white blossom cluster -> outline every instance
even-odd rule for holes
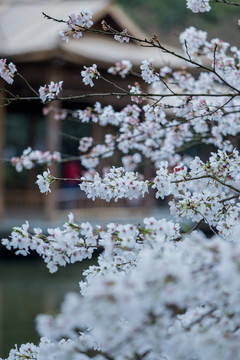
[[[110,67],[108,70],[108,72],[114,75],[120,74],[119,75],[123,78],[125,78],[131,71],[133,66],[131,62],[128,60],[121,60],[123,61],[116,62],[114,66]]]
[[[99,158],[107,158],[112,156],[113,154],[114,146],[114,142],[109,143],[105,144],[97,144],[96,146],[92,147],[91,151],[87,154],[80,156],[81,163],[85,168],[90,169],[96,168],[96,167],[99,163]],[[106,136],[109,134],[105,135]]]
[[[153,65],[154,60],[152,59],[147,59],[149,60],[144,60],[142,61],[142,65],[140,66],[142,79],[147,83],[150,84],[160,81],[160,77],[158,73],[156,71]]]
[[[211,226],[214,226],[221,236],[227,238],[233,230],[234,226],[238,223],[240,207],[239,201],[240,193],[240,157],[238,151],[234,150],[229,156],[223,151],[218,150],[218,152],[213,154],[205,164],[197,157],[190,163],[190,167],[188,168],[182,164],[175,166],[170,173],[168,162],[162,162],[156,176],[153,181],[153,186],[157,191],[156,196],[163,198],[169,195],[173,195],[173,200],[169,202],[171,214],[179,218],[186,217],[194,221],[204,221]]]
[[[128,43],[130,39],[129,36],[128,32],[127,34],[127,29],[125,29],[119,34],[114,35],[114,38],[115,40],[120,42],[121,43],[125,42]]]
[[[201,54],[201,50],[202,50],[206,42],[207,36],[207,32],[200,30],[199,30],[192,26],[190,26],[190,27],[186,29],[180,34],[179,39],[180,43],[181,43],[183,48],[186,53],[191,59],[195,59],[200,60],[198,56],[199,55]]]
[[[41,86],[39,89],[39,96],[42,102],[45,103],[46,101],[50,101],[56,99],[62,89],[63,80],[57,83],[54,83],[52,80],[51,83],[48,85]]]
[[[209,4],[209,0],[187,0],[187,8],[189,8],[192,12],[196,13],[201,12],[207,12],[211,10],[211,8]]]
[[[6,59],[1,58],[3,59],[0,59],[0,75],[7,83],[12,84],[14,80],[13,80],[15,72],[17,72],[16,66],[11,62],[7,65],[6,60]]]
[[[239,83],[240,71],[238,66],[240,59],[240,52],[238,48],[234,46],[230,47],[230,44],[221,40],[217,38],[212,39],[210,42],[206,41],[207,37],[207,32],[199,30],[192,26],[191,26],[181,33],[179,38],[181,43],[182,43],[183,49],[190,60],[195,61],[201,64],[202,62],[201,58],[203,57],[210,59],[212,63],[212,67],[215,71],[216,76],[214,76],[212,80],[218,84],[218,89],[220,88],[219,85],[227,85],[231,89],[235,91],[239,91]],[[208,75],[213,75],[210,71]]]
[[[67,263],[73,263],[77,261],[81,261],[86,258],[91,258],[94,250],[98,248],[105,248],[105,252],[112,256],[113,253],[120,257],[112,259],[117,269],[120,265],[128,268],[134,261],[134,255],[130,252],[138,252],[145,241],[148,241],[146,235],[150,234],[151,239],[149,246],[158,241],[159,230],[163,239],[172,239],[180,237],[179,225],[164,220],[157,220],[153,218],[148,218],[144,219],[145,227],[139,227],[135,225],[129,224],[124,225],[111,223],[107,225],[107,231],[98,226],[94,230],[92,226],[89,222],[79,224],[75,222],[74,216],[70,212],[68,221],[63,225],[63,229],[57,228],[51,228],[47,229],[47,235],[39,228],[30,229],[28,221],[20,227],[15,227],[8,240],[7,238],[1,240],[2,243],[8,250],[15,249],[17,255],[22,255],[26,256],[31,251],[36,251],[44,260],[51,273],[57,271],[59,266],[66,266]],[[100,255],[100,263],[105,265],[99,270],[95,267],[90,266],[89,270],[85,273],[91,274],[93,270],[97,272],[102,272],[104,268],[112,265],[106,263],[106,258],[104,261]]]
[[[49,169],[46,170],[48,171],[44,171],[42,176],[41,174],[37,175],[37,179],[36,183],[38,186],[41,193],[46,193],[51,192],[50,186],[53,181],[55,181],[51,174]]]
[[[94,108],[88,107],[86,109],[82,110],[78,110],[77,113],[79,120],[84,123],[88,123],[91,121],[94,123],[99,123],[100,126],[105,126],[109,124],[110,125],[118,126],[122,120],[121,113],[115,112],[115,111],[112,105],[108,105],[103,108],[99,102],[95,102]]]
[[[171,213],[180,219],[186,217],[196,222],[203,221],[209,225],[215,227],[221,236],[228,237],[231,233],[234,226],[238,222],[240,209],[238,200],[240,195],[240,157],[237,149],[228,155],[225,151],[220,150],[213,154],[206,163],[202,162],[199,157],[195,157],[188,167],[181,163],[171,169],[170,164],[166,161],[160,162],[156,175],[152,182],[142,180],[137,173],[130,171],[124,171],[124,168],[117,168],[113,167],[101,178],[98,172],[94,172],[92,177],[81,177],[80,189],[86,193],[87,197],[93,200],[100,198],[109,202],[111,200],[117,201],[122,198],[135,199],[146,195],[150,186],[156,190],[156,197],[163,198],[172,194],[173,198],[169,204]],[[50,185],[55,179],[48,170],[43,175],[38,175],[37,183],[42,192],[50,191]],[[131,169],[132,163],[138,164],[141,160],[140,154],[131,155],[124,157],[125,161],[130,161],[129,165],[125,164]]]
[[[28,148],[24,150],[22,155],[19,157],[12,157],[11,160],[11,164],[16,168],[17,172],[21,172],[24,169],[32,169],[36,164],[40,164],[41,165],[45,164],[49,166],[54,162],[60,162],[61,160],[61,154],[58,152],[53,152],[52,154],[48,151],[44,151],[34,150],[33,151],[31,147],[28,147]]]
[[[77,39],[81,37],[82,37],[82,30],[90,28],[93,24],[92,19],[91,21],[93,13],[86,9],[82,11],[78,14],[72,14],[69,16],[69,20],[66,22],[68,29],[63,31],[60,31],[59,33],[63,41],[69,42],[69,38],[72,38]]]
[[[122,161],[124,168],[128,171],[134,171],[139,164],[141,164],[142,158],[141,154],[137,153],[133,154],[135,155],[127,155],[122,157]]]
[[[98,79],[99,75],[100,75],[97,69],[97,65],[95,64],[94,64],[90,67],[83,66],[85,70],[82,70],[81,73],[82,78],[83,76],[83,81],[85,85],[89,85],[88,84],[92,87],[94,86],[93,80],[91,79],[95,78]]]
[[[191,61],[201,61],[202,55],[212,60],[212,67],[218,73],[203,71],[196,77],[185,70],[172,71],[167,65],[157,71],[154,67],[152,59],[144,60],[140,67],[142,80],[154,87],[155,91],[159,92],[163,98],[176,94],[175,103],[172,109],[174,116],[169,123],[167,116],[168,107],[161,100],[153,106],[146,105],[141,108],[137,106],[144,98],[139,84],[135,85],[129,85],[130,93],[134,94],[130,97],[136,104],[126,106],[122,111],[115,111],[111,105],[102,107],[98,101],[93,108],[88,107],[84,110],[78,110],[78,117],[83,122],[91,121],[102,126],[109,124],[119,127],[119,136],[114,137],[115,147],[125,154],[131,151],[141,152],[147,158],[157,167],[160,161],[167,160],[174,165],[180,160],[178,153],[187,143],[194,142],[197,134],[198,141],[213,145],[225,151],[233,151],[233,146],[229,140],[229,136],[236,136],[240,129],[240,123],[238,112],[240,106],[238,92],[240,71],[237,65],[240,61],[240,51],[235,47],[231,47],[229,53],[229,44],[217,39],[207,42],[207,33],[190,27],[180,35],[180,40],[186,53],[187,58]],[[95,159],[90,166],[96,166],[99,162]],[[110,67],[109,72],[114,73],[118,71]],[[91,72],[94,76],[96,69]],[[184,94],[193,94],[185,97]],[[120,66],[115,65],[118,70]],[[86,82],[91,81],[87,78]],[[87,156],[83,158],[84,162]]]
[[[91,137],[84,137],[80,139],[79,144],[78,150],[82,152],[86,152],[89,148],[90,147],[91,147],[93,142],[93,138]]]
[[[56,272],[59,266],[64,266],[68,263],[73,263],[77,261],[80,261],[86,258],[91,258],[93,252],[97,244],[97,237],[94,233],[92,227],[89,223],[82,223],[79,227],[74,224],[74,219],[72,214],[69,215],[69,222],[64,224],[64,229],[56,228],[49,228],[47,231],[48,235],[44,235],[42,229],[38,228],[34,228],[31,232],[27,221],[22,227],[16,227],[11,234],[10,239],[2,239],[2,243],[10,250],[12,248],[17,249],[16,254],[26,255],[31,251],[36,251],[44,260],[50,272]]]
[[[145,105],[141,108],[136,104],[128,105],[120,111],[115,111],[111,105],[103,107],[98,101],[93,108],[88,107],[84,110],[77,110],[78,117],[81,122],[91,122],[98,123],[100,126],[113,125],[118,128],[118,136],[109,134],[111,141],[93,149],[89,148],[89,154],[82,156],[83,165],[89,168],[97,166],[99,163],[97,156],[101,157],[101,154],[110,154],[114,149],[118,149],[124,154],[133,151],[139,152],[154,163],[155,167],[158,167],[160,161],[167,159],[173,165],[180,161],[180,156],[177,154],[178,150],[183,148],[186,143],[190,143],[195,141],[196,135],[198,135],[198,140],[208,144],[212,144],[218,148],[228,151],[232,151],[233,147],[228,137],[238,135],[240,128],[240,122],[238,114],[238,110],[240,105],[237,96],[231,99],[227,96],[217,97],[212,96],[206,97],[200,95],[196,95],[191,98],[182,96],[176,100],[176,105],[172,110],[174,114],[174,118],[169,122],[167,116],[167,110],[161,102],[155,106]],[[213,73],[202,72],[197,79],[184,71],[172,72],[172,81],[182,85],[181,91],[198,94],[201,92],[212,93],[217,85]],[[224,112],[223,110],[223,104],[229,103]],[[138,102],[140,97],[136,97]]]
[[[127,198],[131,200],[136,199],[141,196],[143,197],[148,191],[148,181],[144,181],[139,179],[139,174],[132,172],[125,172],[123,168],[118,168],[112,167],[108,173],[105,173],[105,175],[102,179],[97,172],[94,177],[91,181],[85,181],[85,178],[83,176],[81,179],[80,189],[86,193],[87,197],[93,199],[100,198],[105,200],[109,202],[112,198],[113,199],[118,202],[118,199]]]
[[[136,83],[135,81],[134,86],[129,85],[129,93],[132,94],[131,97],[131,101],[136,102],[134,103],[140,104],[143,100],[142,96],[140,96],[144,93],[143,92],[141,89],[140,85],[137,81]]]

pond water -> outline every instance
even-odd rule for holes
[[[8,357],[9,351],[15,344],[19,345],[26,342],[32,342],[38,345],[39,337],[35,329],[35,318],[40,313],[53,313],[58,310],[66,292],[73,291],[79,291],[78,283],[82,278],[82,271],[88,267],[94,261],[86,261],[79,263],[69,265],[65,268],[60,268],[57,273],[50,274],[42,260],[37,258],[14,258],[0,259],[0,353],[0,357]]]

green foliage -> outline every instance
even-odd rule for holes
[[[118,3],[133,17],[146,29],[147,24],[153,24],[150,26],[163,29],[168,30],[175,25],[180,25],[184,17],[186,17],[186,7],[183,1],[170,0],[166,1],[153,0],[149,1],[143,0],[133,0],[130,2],[127,0],[118,0]]]
[[[149,1],[145,0],[117,0],[117,3],[125,10],[127,14],[135,20],[137,24],[149,34],[152,35],[154,32],[161,36],[164,36],[164,43],[168,42],[176,44],[178,43],[178,34],[190,25],[200,28],[208,32],[211,38],[214,37],[219,37],[226,41],[231,41],[232,44],[238,45],[239,41],[239,34],[233,35],[234,31],[233,30],[237,28],[237,22],[239,15],[237,7],[218,3],[216,4],[211,4],[213,10],[210,12],[201,14],[194,14],[186,8],[186,0],[153,0]],[[218,27],[218,33],[215,32],[215,28],[217,24],[222,26]]]

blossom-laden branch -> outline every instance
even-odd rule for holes
[[[13,157],[11,158],[11,162],[12,166],[16,168],[17,172],[21,172],[24,169],[31,169],[37,164],[42,165],[46,165],[50,166],[53,162],[60,162],[61,160],[61,155],[59,152],[55,152],[51,154],[49,151],[44,151],[34,150],[33,151],[31,147],[28,147],[28,148],[24,150],[22,155],[19,157]]]
[[[105,173],[103,179],[96,171],[91,178],[85,177],[77,179],[81,190],[85,192],[88,198],[94,200],[98,198],[108,201],[112,200],[117,201],[123,198],[132,200],[145,196],[148,192],[149,186],[156,190],[156,198],[163,198],[173,194],[173,199],[169,202],[171,214],[181,219],[185,217],[189,218],[195,222],[202,222],[202,218],[210,227],[215,226],[221,236],[228,237],[239,218],[239,204],[237,201],[240,195],[240,189],[238,185],[240,174],[239,170],[240,162],[239,154],[235,149],[232,154],[228,155],[222,151],[212,155],[207,163],[203,163],[198,157],[191,162],[190,169],[182,164],[175,166],[169,173],[169,164],[165,161],[161,162],[155,178],[151,181],[141,179],[137,173],[131,172],[125,172],[123,168],[111,168],[110,171]],[[51,183],[58,180],[67,181],[73,179],[60,178],[56,178],[47,171],[43,175],[38,175],[37,183],[41,192],[49,192]]]
[[[95,168],[99,163],[101,157],[107,157],[112,155],[116,149],[120,150],[123,154],[123,164],[126,165],[125,156],[129,151],[136,151],[135,157],[139,157],[141,152],[143,157],[154,163],[155,167],[158,167],[159,162],[165,159],[173,165],[180,160],[180,156],[175,154],[186,147],[198,142],[210,143],[221,149],[230,151],[234,148],[229,140],[229,136],[238,136],[240,125],[238,114],[238,110],[239,106],[237,101],[225,99],[224,103],[220,101],[208,101],[203,98],[197,98],[195,101],[188,98],[185,100],[178,100],[177,105],[171,109],[177,116],[169,119],[167,114],[168,108],[161,103],[152,106],[144,105],[141,109],[137,104],[128,105],[120,111],[115,111],[111,104],[103,108],[98,101],[93,108],[87,107],[86,109],[73,111],[48,109],[54,112],[57,119],[64,119],[67,115],[71,116],[74,121],[79,120],[80,123],[86,123],[90,122],[97,123],[101,126],[107,126],[108,124],[115,127],[114,133],[118,130],[118,135],[108,134],[105,135],[105,141],[102,145],[93,143],[93,146],[88,146],[88,153],[80,156],[83,166],[89,169]],[[224,110],[222,106],[228,106],[228,111]],[[204,76],[199,83],[207,79]],[[82,147],[80,145],[79,150],[81,151]],[[76,138],[76,140],[81,141],[81,139]]]
[[[71,99],[80,99],[86,97],[114,95],[118,97],[130,96],[133,101],[139,104],[145,99],[157,98],[156,103],[150,107],[143,107],[146,124],[150,117],[148,113],[159,113],[160,108],[165,123],[153,124],[139,127],[130,125],[130,127],[120,127],[121,136],[111,142],[111,146],[103,145],[90,150],[91,154],[82,155],[82,165],[88,168],[95,168],[99,162],[98,158],[111,155],[114,149],[118,148],[126,152],[136,148],[157,165],[160,160],[173,158],[176,164],[175,151],[181,151],[186,146],[202,141],[213,144],[218,147],[227,151],[232,151],[233,147],[229,140],[229,136],[237,136],[240,126],[237,111],[239,107],[239,92],[226,92],[226,86],[233,90],[232,84],[237,81],[239,72],[235,65],[239,53],[236,48],[231,48],[232,57],[225,59],[228,44],[215,39],[210,43],[206,43],[206,34],[191,27],[180,35],[180,40],[184,45],[188,44],[187,58],[191,63],[209,72],[201,72],[198,79],[183,71],[174,72],[169,68],[165,66],[159,72],[154,68],[152,59],[144,60],[140,68],[142,80],[156,88],[156,93],[144,93],[137,82],[133,86],[129,85],[129,89],[125,91],[113,82],[101,76],[95,64],[82,71],[83,83],[93,85],[93,78],[100,78],[117,88],[122,92],[115,92],[88,94],[64,97],[59,97],[59,93],[62,87],[62,82],[49,84],[39,88],[40,97],[43,102],[52,100],[57,98],[62,100]],[[168,125],[167,117],[164,113],[163,99],[178,99],[173,109],[176,118]],[[132,68],[131,62],[123,61],[108,69],[111,74],[119,73],[124,78]],[[213,60],[212,69],[191,60],[195,57],[198,57],[200,52]],[[6,100],[8,104],[14,101],[36,99],[35,97],[22,98],[9,96]],[[102,124],[101,117],[106,114],[99,107],[95,118]],[[150,125],[155,127],[154,138],[151,142],[149,137]],[[228,103],[230,111],[226,112],[224,108]],[[158,43],[158,39],[154,36],[154,43]],[[107,119],[104,123],[110,123],[112,119]],[[87,121],[85,114],[81,121]],[[130,121],[125,116],[124,121]],[[141,144],[135,139],[141,139]],[[126,112],[124,108],[121,116]],[[111,110],[112,117],[116,117]],[[223,88],[221,83],[227,85]],[[226,78],[223,82],[222,75]],[[136,124],[139,124],[139,117]]]
[[[91,28],[92,23],[86,26],[85,23],[88,23],[89,12],[87,11],[87,15],[86,20],[84,14],[70,16],[69,25],[73,30],[73,34],[80,32],[79,38],[82,36],[82,31],[88,32],[92,32],[102,34],[109,36],[114,36],[114,38],[118,40],[126,37],[130,40],[133,40],[150,47],[154,47],[158,48],[164,52],[172,55],[188,63],[201,69],[214,74],[218,80],[227,86],[235,92],[239,93],[239,89],[234,86],[236,79],[232,78],[233,82],[229,79],[225,79],[225,73],[222,73],[221,69],[215,66],[211,67],[208,67],[198,62],[193,58],[188,56],[186,57],[180,54],[178,54],[162,45],[156,35],[150,40],[146,39],[141,39],[130,35],[126,33],[120,32],[111,27],[104,21],[102,24],[104,30],[96,30]],[[184,38],[184,47],[186,43],[189,48],[194,49],[198,46],[198,50],[204,44],[199,37],[200,33],[204,35],[204,38],[206,33],[199,31],[192,27],[188,28],[193,30],[197,33],[191,35],[186,41]],[[211,43],[210,46],[206,46],[202,48],[202,54],[208,57],[212,58],[215,51],[215,43],[213,49],[211,49]],[[200,2],[197,0],[191,0],[197,4],[200,4],[204,6],[209,6],[208,0],[201,0]],[[83,18],[84,25],[78,25],[78,16],[82,19]],[[55,21],[57,20],[49,16],[47,18]],[[68,36],[62,38],[67,41],[69,40]],[[220,59],[224,53],[219,52]],[[219,44],[219,48],[221,51],[221,44]],[[63,32],[59,33],[62,37]],[[76,35],[72,37],[79,37]]]
[[[55,99],[57,98],[59,93],[62,89],[63,80],[57,83],[54,83],[52,80],[51,83],[48,85],[44,85],[44,86],[39,88],[39,96],[42,102],[45,103],[46,101],[50,101]]]
[[[63,229],[57,228],[47,230],[48,234],[46,236],[40,228],[35,228],[31,231],[28,221],[20,227],[15,227],[9,239],[2,239],[2,243],[8,250],[15,249],[17,254],[26,255],[31,251],[36,251],[44,260],[50,272],[56,272],[59,266],[66,266],[67,263],[73,263],[77,261],[81,261],[86,258],[91,258],[94,250],[110,247],[114,253],[121,255],[115,264],[116,270],[130,267],[134,263],[134,259],[129,262],[127,252],[138,252],[145,241],[150,241],[146,238],[150,233],[151,239],[149,246],[152,246],[152,242],[157,241],[158,235],[163,239],[173,240],[181,236],[179,226],[170,221],[162,220],[157,220],[153,218],[148,218],[144,219],[145,226],[138,226],[130,224],[123,225],[117,224],[109,224],[106,231],[98,225],[95,230],[89,222],[79,224],[75,221],[72,212],[69,216],[69,221],[64,224]]]

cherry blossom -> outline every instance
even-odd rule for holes
[[[147,59],[149,60],[144,60],[143,59],[142,64],[140,67],[141,71],[141,75],[144,81],[148,83],[149,84],[154,83],[159,81],[159,75],[156,71],[153,65],[153,59]]]
[[[82,35],[82,30],[90,28],[93,24],[92,19],[91,21],[93,13],[86,9],[82,11],[81,10],[80,14],[70,14],[69,19],[66,23],[69,29],[61,31],[59,33],[63,41],[69,42],[69,38],[79,39]]]
[[[0,59],[0,75],[7,83],[12,84],[14,80],[13,80],[15,72],[17,72],[16,66],[11,62],[7,65],[6,60],[7,59]]]
[[[141,196],[148,192],[148,182],[146,181],[139,180],[137,173],[131,172],[127,172],[125,173],[123,168],[116,168],[114,167],[110,169],[109,173],[104,173],[106,174],[102,180],[98,173],[96,173],[92,181],[85,181],[85,177],[82,177],[82,181],[80,185],[80,189],[85,192],[88,198],[95,200],[96,196],[109,202],[112,199],[116,200],[123,198],[135,199]]]
[[[80,150],[82,152],[86,152],[89,148],[90,147],[91,147],[93,142],[93,138],[91,137],[84,137],[79,141],[79,145],[78,150]]]
[[[43,175],[37,175],[37,179],[36,183],[39,187],[40,192],[43,193],[51,192],[50,185],[53,181],[54,181],[50,173],[50,172],[49,168],[48,170],[43,172]]]
[[[121,158],[124,168],[128,171],[134,171],[137,166],[141,163],[142,157],[139,153],[135,153],[134,155],[127,155],[122,157],[122,160]]]
[[[120,74],[119,75],[123,78],[125,78],[129,73],[132,69],[133,65],[132,64],[129,60],[121,60],[123,61],[116,62],[115,66],[110,67],[108,70],[108,72],[114,75]]]
[[[90,67],[83,66],[85,70],[81,71],[81,76],[83,77],[83,81],[85,85],[89,85],[88,84],[92,87],[94,86],[94,84],[92,80],[94,78],[98,79],[100,74],[99,73],[97,69],[97,65],[95,64],[94,64]]]
[[[199,30],[192,26],[188,27],[190,28],[185,29],[185,31],[180,34],[179,38],[180,42],[182,45],[184,50],[189,57],[193,60],[195,60],[195,59],[199,62],[201,61],[199,57],[200,54],[201,56],[201,50],[205,44],[207,36],[207,32],[200,30]]]
[[[195,13],[200,12],[207,12],[211,10],[211,8],[209,4],[209,0],[187,0],[187,8],[188,8],[193,12]]]
[[[21,172],[25,167],[25,169],[29,169],[33,168],[36,164],[41,164],[39,165],[45,164],[49,166],[53,162],[60,162],[61,158],[61,154],[59,152],[55,152],[51,154],[49,151],[44,151],[34,150],[33,151],[31,147],[28,147],[28,148],[24,150],[22,155],[19,157],[13,157],[11,158],[11,162],[12,166],[14,166],[18,172]]]
[[[127,29],[125,29],[119,34],[114,35],[114,39],[120,42],[121,43],[125,42],[128,43],[130,39],[129,36],[128,32],[127,34]]]
[[[47,101],[50,101],[56,99],[62,89],[63,80],[57,83],[54,83],[52,80],[51,83],[48,85],[43,86],[45,87],[41,87],[40,86],[39,91],[40,98],[43,103]]]
[[[130,94],[135,94],[131,96],[131,100],[136,103],[138,104],[142,102],[142,97],[140,96],[135,96],[138,95],[144,94],[143,93],[140,86],[138,82],[135,82],[134,86],[129,86],[129,90]]]

